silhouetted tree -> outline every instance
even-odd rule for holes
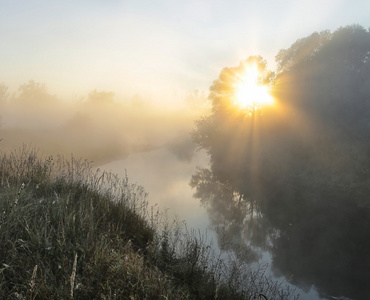
[[[114,102],[114,93],[112,92],[108,92],[102,91],[100,92],[96,90],[93,90],[93,91],[89,93],[87,101],[87,103],[91,104],[106,105],[113,104]]]
[[[339,195],[353,193],[358,194],[359,186],[366,189],[367,183],[365,174],[369,174],[369,167],[370,97],[370,33],[359,26],[351,26],[339,29],[332,34],[326,31],[320,34],[314,34],[293,44],[291,48],[280,51],[277,56],[279,71],[275,78],[270,71],[260,79],[273,84],[273,89],[278,105],[255,116],[248,115],[245,111],[234,109],[235,86],[243,68],[243,64],[235,68],[225,68],[211,87],[210,99],[213,103],[213,113],[197,122],[197,128],[193,136],[198,145],[208,151],[212,163],[211,168],[218,179],[230,181],[247,195],[251,194],[262,199],[278,192],[280,198],[285,193],[292,195],[291,189],[281,187],[300,186],[309,190],[314,184],[317,195],[319,189],[323,193],[328,188],[334,186]],[[264,75],[265,67],[261,58],[256,58]],[[266,189],[265,186],[276,186],[276,189]]]
[[[1,83],[0,84],[0,104],[7,102],[9,98],[8,89],[8,88],[5,84]]]
[[[207,150],[211,159],[211,175],[207,176],[208,186],[223,184],[242,197],[244,207],[253,208],[264,221],[258,220],[258,234],[248,233],[248,241],[262,247],[269,246],[273,256],[274,267],[286,275],[294,274],[294,283],[315,285],[323,295],[344,295],[364,300],[370,292],[365,279],[370,277],[370,261],[366,250],[370,247],[369,221],[370,217],[370,115],[370,32],[358,25],[340,28],[332,33],[328,31],[313,34],[294,43],[290,48],[280,51],[276,57],[278,68],[276,75],[262,67],[261,79],[271,85],[273,94],[277,103],[275,107],[262,110],[256,114],[234,108],[235,86],[243,69],[243,64],[235,68],[225,68],[210,89],[210,98],[214,104],[212,114],[198,121],[194,137],[199,146]],[[218,222],[225,220],[236,228],[254,227],[236,214],[234,218],[229,212],[238,209],[239,203],[215,191],[205,189],[205,179],[200,170],[193,178],[192,186],[196,188],[196,196],[200,197],[210,213],[218,215]],[[258,239],[252,237],[265,236]],[[258,62],[264,61],[257,57]]]
[[[262,57],[250,57],[237,67],[231,68],[224,68],[221,72],[219,77],[213,84],[210,89],[210,93],[209,97],[212,102],[212,114],[197,121],[197,129],[193,134],[193,138],[198,145],[207,151],[210,156],[212,166],[212,170],[219,179],[224,180],[232,180],[234,183],[240,179],[240,175],[245,169],[245,164],[251,163],[251,143],[253,140],[254,129],[256,120],[262,119],[259,114],[255,119],[245,111],[240,109],[235,106],[237,86],[241,83],[241,78],[246,66],[250,64],[255,64],[259,71],[260,76],[259,81],[268,84],[273,83],[274,73],[268,70],[266,62]]]
[[[44,84],[39,83],[32,80],[29,81],[29,82],[20,86],[18,90],[19,90],[19,94],[17,98],[15,100],[18,102],[22,104],[37,105],[48,105],[55,104],[58,100],[56,96],[48,93],[47,89]]]

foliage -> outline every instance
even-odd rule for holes
[[[193,136],[198,145],[208,151],[211,159],[211,170],[199,170],[193,177],[192,186],[196,188],[196,196],[201,199],[217,222],[231,224],[242,231],[256,247],[269,247],[272,252],[275,267],[288,277],[293,271],[295,284],[314,284],[322,295],[344,295],[362,299],[369,292],[363,279],[369,277],[370,263],[365,253],[369,246],[368,234],[365,228],[369,227],[370,204],[367,196],[370,192],[370,142],[369,138],[370,126],[370,32],[359,26],[354,25],[338,29],[332,33],[328,31],[313,34],[294,43],[290,48],[280,51],[277,56],[278,72],[273,76],[268,76],[276,103],[275,107],[251,112],[236,109],[232,104],[235,86],[243,67],[225,68],[211,87],[211,97],[213,101],[213,114],[199,120]],[[245,212],[243,216],[229,214],[234,210]],[[334,273],[337,280],[331,280]],[[353,278],[353,274],[361,274]]]
[[[8,100],[9,96],[8,92],[8,88],[5,84],[1,83],[0,84],[0,104],[2,104],[6,102]]]
[[[16,100],[19,103],[31,105],[50,105],[54,104],[58,101],[57,100],[56,96],[49,94],[44,84],[36,82],[32,80],[31,79],[28,83],[24,84],[19,87],[19,94]]]
[[[114,93],[112,92],[106,92],[102,91],[100,92],[96,90],[93,90],[93,91],[89,93],[87,101],[87,103],[91,104],[102,105],[113,104],[114,102]]]
[[[228,68],[224,68],[221,72],[218,79],[214,81],[210,89],[210,93],[209,97],[212,101],[212,109],[215,114],[219,113],[220,114],[228,112],[229,113],[233,110],[232,107],[235,101],[236,93],[236,86],[241,82],[243,73],[248,65],[252,65],[256,66],[259,76],[258,80],[260,84],[268,85],[272,83],[275,77],[275,73],[267,69],[267,64],[265,60],[260,56],[252,56],[241,62],[238,67]]]

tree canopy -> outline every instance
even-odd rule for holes
[[[49,94],[45,85],[41,83],[31,80],[24,84],[19,87],[19,95],[15,100],[20,103],[24,104],[35,105],[46,105],[55,104],[58,100],[56,96]]]
[[[113,104],[114,102],[114,96],[115,96],[113,92],[109,92],[93,90],[93,91],[89,93],[87,101],[87,103],[92,104],[102,105],[106,105]]]

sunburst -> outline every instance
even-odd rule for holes
[[[259,109],[265,106],[273,104],[274,101],[272,96],[270,95],[268,86],[260,83],[260,75],[258,71],[258,67],[255,65],[246,66],[244,74],[240,78],[235,88],[235,104],[241,108],[246,109],[252,109],[254,110]]]

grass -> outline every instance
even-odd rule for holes
[[[188,230],[184,223],[165,220],[162,213],[148,208],[145,192],[142,187],[130,183],[127,177],[121,178],[109,173],[93,170],[88,161],[55,157],[41,158],[34,149],[25,146],[10,153],[0,153],[0,299],[294,299],[295,295],[286,285],[277,283],[265,276],[264,269],[253,269],[233,258],[228,259],[214,253],[203,236],[193,230]]]

